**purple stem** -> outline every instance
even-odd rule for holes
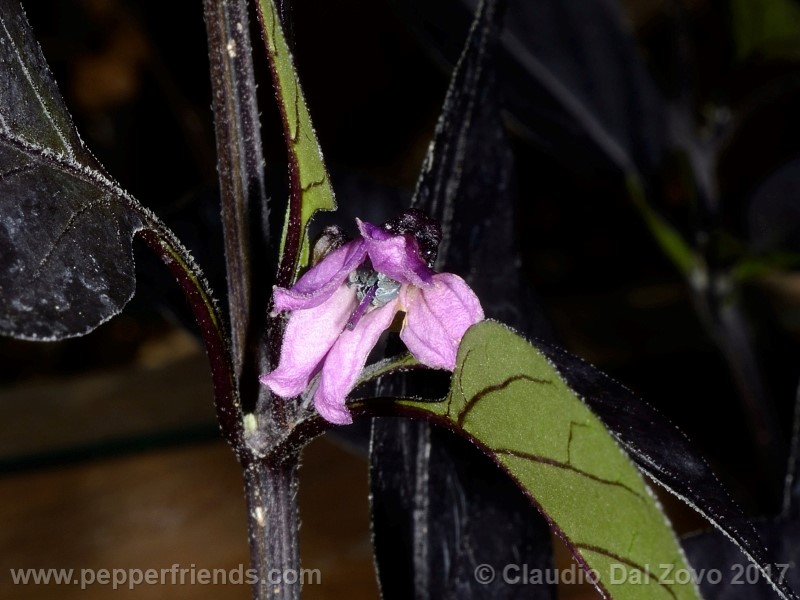
[[[299,520],[297,501],[299,458],[299,450],[295,449],[280,458],[272,458],[252,463],[246,467],[244,474],[248,513],[251,562],[258,570],[259,579],[253,586],[253,598],[257,600],[300,600],[300,580],[292,575],[300,573],[300,562],[298,538]]]
[[[266,322],[269,286],[253,286],[255,268],[262,277],[270,264],[267,200],[264,179],[264,163],[260,134],[248,10],[246,0],[204,0],[204,13],[208,37],[228,282],[228,301],[231,331],[234,390],[240,393],[246,412],[259,409],[256,437],[267,430],[278,440],[288,421],[284,413],[289,403],[262,396],[266,393],[257,382],[257,373],[268,370],[280,337],[279,327]],[[216,400],[218,417],[222,426],[236,430],[237,454],[244,467],[250,537],[251,565],[259,578],[252,588],[255,600],[295,600],[299,598],[300,583],[275,583],[273,574],[299,571],[297,499],[296,494],[299,450],[278,453],[269,443],[259,456],[247,445],[242,426],[242,409],[219,396]]]
[[[228,302],[231,331],[233,363],[237,379],[241,380],[249,352],[248,343],[253,336],[253,317],[257,299],[253,298],[251,260],[253,247],[263,240],[251,240],[251,231],[258,234],[258,229],[252,226],[254,214],[268,215],[264,175],[264,160],[261,141],[255,79],[252,57],[247,6],[245,0],[204,0],[204,11],[208,40],[219,175],[228,287]]]
[[[150,223],[152,228],[140,231],[138,235],[164,262],[183,291],[201,331],[211,368],[216,412],[219,425],[225,438],[229,442],[241,462],[247,454],[242,423],[242,414],[230,357],[229,345],[218,312],[204,281],[193,275],[189,268],[192,263],[192,259],[171,232],[155,223]]]

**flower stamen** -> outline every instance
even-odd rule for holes
[[[421,364],[434,369],[455,370],[460,340],[471,325],[485,318],[480,302],[464,280],[452,273],[437,273],[431,269],[440,235],[439,228],[417,212],[411,211],[382,227],[357,220],[360,237],[345,243],[337,232],[332,232],[320,248],[317,261],[291,288],[275,287],[273,295],[274,313],[289,311],[278,367],[260,377],[261,382],[282,398],[311,397],[320,416],[332,423],[343,424],[353,422],[346,401],[380,336],[387,330],[398,331],[400,339]]]
[[[395,299],[399,294],[402,284],[395,280],[390,278],[382,273],[377,273],[377,280],[374,299],[372,301],[373,306],[380,307]]]
[[[348,285],[354,288],[359,304],[351,315],[346,326],[346,330],[352,330],[366,313],[373,308],[378,308],[385,305],[396,298],[399,294],[402,284],[384,274],[369,268],[362,267],[352,272],[348,277]]]

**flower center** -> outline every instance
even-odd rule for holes
[[[352,330],[364,315],[372,308],[378,308],[385,305],[399,295],[401,283],[390,278],[383,273],[377,272],[370,267],[362,267],[350,273],[348,280],[348,285],[355,289],[359,304],[351,315],[346,326],[347,330]]]

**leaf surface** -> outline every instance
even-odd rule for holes
[[[135,285],[130,240],[153,217],[112,181],[84,147],[65,108],[18,1],[1,0],[0,12],[0,333],[31,340],[51,340],[84,334],[120,311],[133,294]]]
[[[548,525],[503,472],[471,444],[428,423],[394,419],[374,420],[370,452],[373,540],[384,599],[465,597],[492,600],[518,598],[522,587],[508,584],[500,575],[490,582],[477,580],[475,573],[481,564],[524,564],[542,574],[553,567]],[[482,300],[486,314],[542,335],[542,321],[521,278],[514,224],[513,158],[501,118],[494,67],[495,34],[502,23],[501,2],[486,2],[478,12],[450,84],[412,204],[440,222],[443,232],[436,269],[462,274]],[[380,383],[379,395],[432,394],[429,380],[400,374]],[[555,587],[545,583],[525,586],[525,597],[548,600],[555,597]]]
[[[241,447],[241,424],[236,409],[238,399],[232,377],[227,336],[209,288],[192,257],[168,228],[113,180],[87,150],[78,135],[18,0],[0,0],[0,334],[39,342],[84,335],[120,312],[133,294],[136,286],[131,241],[136,234],[162,258],[188,299],[205,340],[211,363],[216,396],[222,428],[235,447]]]
[[[660,578],[659,565],[672,565],[677,571],[689,568],[663,512],[632,463],[601,422],[573,392],[546,356],[508,329],[497,323],[486,321],[472,327],[464,337],[447,399],[442,404],[407,401],[402,404],[435,415],[438,421],[478,444],[509,474],[539,508],[582,563],[597,576],[596,586],[605,596],[617,599],[699,598],[693,583]]]
[[[290,171],[290,195],[280,249],[281,253],[279,277],[279,284],[285,285],[296,277],[300,269],[308,264],[309,246],[307,226],[316,211],[323,210],[336,210],[336,204],[332,187],[293,62],[292,55],[284,34],[278,11],[273,0],[260,0],[258,4],[259,14],[273,77],[273,81],[284,127],[284,135],[289,155]]]
[[[800,53],[800,6],[792,0],[732,0],[731,5],[731,15],[732,31],[739,60],[743,60],[756,55],[760,58],[787,58],[796,60]]]
[[[686,436],[650,405],[638,398],[628,389],[585,361],[553,345],[537,341],[537,346],[547,357],[570,387],[600,419],[641,471],[701,515],[735,544],[740,554],[761,571],[764,581],[770,581],[775,571],[770,561],[770,553],[756,528],[722,485],[707,462],[694,448]],[[781,598],[797,598],[784,582],[772,580],[773,587]]]
[[[618,3],[614,0],[510,0],[502,45],[500,68],[506,107],[512,117],[514,128],[531,143],[581,172],[614,169],[627,173],[637,171],[648,173],[659,164],[666,143],[665,130],[666,115],[663,100],[646,70]],[[473,13],[479,0],[443,0],[435,3],[422,0],[396,2],[398,7],[432,45],[438,55],[452,62],[458,55],[451,31],[460,24],[466,25],[465,13]]]
[[[776,596],[774,588],[761,570],[753,563],[720,531],[713,530],[686,537],[681,541],[693,568],[697,573],[704,600],[773,600]],[[800,537],[800,521],[795,517],[780,516],[774,519],[758,519],[753,521],[752,525],[767,545],[768,571],[774,581],[793,589],[800,589],[800,572],[797,567],[800,556],[800,546],[797,542]]]

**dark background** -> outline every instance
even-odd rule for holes
[[[773,512],[778,506],[754,457],[753,445],[728,368],[695,314],[684,280],[656,246],[627,197],[620,176],[602,169],[580,173],[517,137],[512,137],[518,165],[518,221],[525,271],[561,344],[615,377],[661,410],[696,442],[737,497],[751,513]],[[173,226],[194,252],[220,294],[225,288],[219,279],[222,255],[216,229],[214,145],[204,28],[200,1],[57,0],[25,3],[28,14],[82,137],[115,179]],[[366,181],[394,198],[410,197],[447,85],[450,66],[428,47],[387,0],[297,0],[292,11],[296,62],[323,151],[336,180],[344,182],[337,201],[357,215],[363,202],[346,182]],[[123,368],[141,358],[141,351],[167,338],[180,321],[169,306],[181,297],[158,279],[158,266],[142,256],[138,294],[123,314],[87,337],[48,345],[0,339],[0,384],[11,390],[28,383]],[[730,2],[695,0],[686,3],[696,114],[700,119],[719,111],[734,114],[768,83],[798,76],[798,53],[742,55],[734,31]],[[742,116],[716,167],[725,225],[732,235],[746,237],[747,200],[769,174],[798,151],[798,87],[787,86]],[[785,270],[746,286],[743,293],[759,355],[785,435],[789,438],[797,377],[800,281]],[[6,456],[0,466],[8,473],[182,441],[217,437],[211,422],[187,431],[176,426],[164,433],[94,446],[90,443]],[[671,3],[654,0],[628,0],[622,3],[651,74],[667,96],[670,92]],[[262,130],[276,215],[280,215],[285,172],[281,131],[268,80],[262,78]],[[689,239],[692,235],[692,194],[674,175],[682,165],[666,158],[656,205]],[[262,76],[267,73],[261,47],[256,45],[256,66]]]

